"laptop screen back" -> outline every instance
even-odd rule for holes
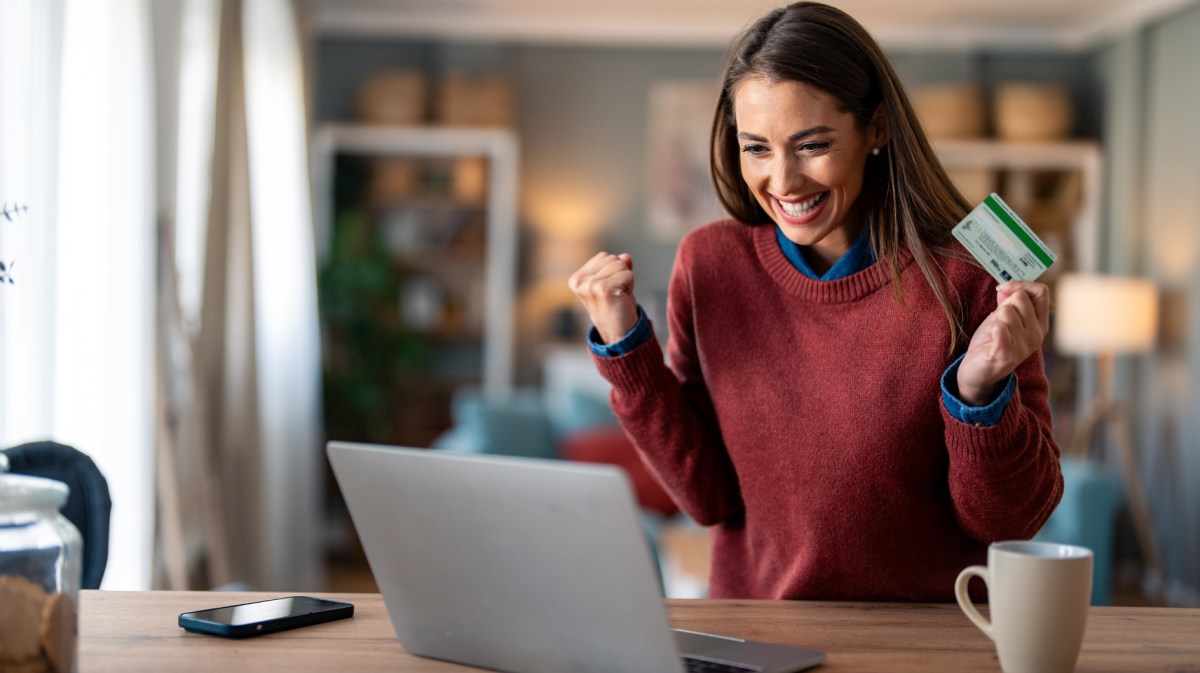
[[[410,653],[494,669],[526,673],[601,672],[678,673],[680,667],[651,556],[627,477],[615,467],[330,442],[327,452],[400,642]]]

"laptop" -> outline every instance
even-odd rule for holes
[[[330,442],[326,451],[400,643],[410,654],[511,673],[681,673],[686,670],[788,673],[819,665],[825,658],[824,652],[671,629],[651,553],[627,476],[615,466],[336,442]]]

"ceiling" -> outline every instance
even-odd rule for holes
[[[738,29],[781,2],[762,0],[302,0],[312,31],[324,35],[340,34],[425,37],[460,40],[629,46],[723,48]],[[991,48],[1080,50],[1199,3],[1195,0],[831,0],[863,23],[888,49],[922,48],[980,49]]]

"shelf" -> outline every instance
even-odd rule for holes
[[[933,144],[945,167],[997,167],[1034,170],[1043,169],[1074,169],[1099,172],[1102,160],[1098,142],[1087,140],[1076,140],[1049,142],[1015,142],[992,140],[941,140]]]
[[[453,201],[450,194],[415,195],[404,199],[388,197],[384,203],[368,203],[362,213],[391,232],[384,235],[386,249],[401,273],[445,279],[446,284],[464,281],[476,282],[482,295],[481,372],[485,395],[504,398],[512,391],[514,372],[514,323],[517,265],[517,172],[518,148],[515,133],[504,129],[419,126],[324,124],[315,129],[312,140],[316,233],[318,259],[327,260],[333,223],[334,172],[338,155],[349,155],[385,159],[451,159],[477,157],[487,161],[482,202]],[[449,218],[441,228],[436,218]],[[406,221],[405,211],[418,214]],[[420,214],[432,214],[434,223]],[[399,222],[386,223],[395,216]]]
[[[439,276],[480,277],[485,275],[480,256],[457,255],[425,250],[397,256],[394,258],[397,265],[407,271]]]
[[[1100,268],[1100,217],[1103,177],[1103,156],[1098,143],[1091,140],[1070,140],[1046,142],[1016,142],[996,140],[942,140],[934,142],[934,148],[946,169],[951,172],[966,170],[989,170],[1011,172],[1053,171],[1076,172],[1080,178],[1081,200],[1073,219],[1070,245],[1072,256],[1075,261],[1073,271],[1094,272]]]
[[[374,156],[453,157],[476,155],[497,159],[505,156],[516,160],[517,146],[515,134],[509,130],[492,128],[447,127],[430,125],[398,126],[331,123],[320,125],[314,134],[314,144],[322,145],[325,151],[337,151]]]

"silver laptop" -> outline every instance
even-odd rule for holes
[[[627,476],[617,467],[536,459],[447,453],[429,450],[330,442],[326,450],[401,645],[411,654],[513,673],[679,673],[686,670],[744,670],[781,673],[803,670],[825,661],[823,652],[671,629],[648,545]]]

